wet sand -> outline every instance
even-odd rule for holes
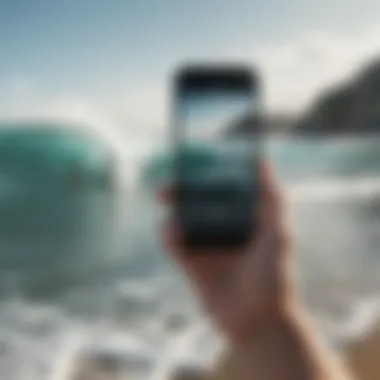
[[[369,331],[360,337],[348,342],[343,350],[343,354],[346,361],[347,366],[358,380],[380,380],[380,321],[378,321],[377,325]]]

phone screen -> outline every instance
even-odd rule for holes
[[[228,127],[232,125],[235,120],[249,112],[251,105],[251,94],[242,92],[235,91],[229,94],[227,90],[224,91],[220,90],[213,92],[191,92],[184,94],[181,100],[181,115],[184,123],[183,126],[185,134],[185,138],[189,141],[195,140],[202,141],[212,140],[222,137],[228,133]]]
[[[243,243],[251,232],[255,191],[255,165],[259,157],[258,93],[250,77],[246,73],[238,75],[219,75],[217,78],[211,74],[200,76],[194,75],[192,80],[188,80],[180,89],[177,101],[178,107],[178,115],[177,176],[179,188],[178,205],[185,233],[190,243],[201,245],[219,245]]]

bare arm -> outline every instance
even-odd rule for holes
[[[346,380],[352,379],[337,357],[331,352],[327,348],[319,338],[305,313],[294,309],[286,316],[279,317],[271,322],[251,339],[246,342],[230,347],[232,356],[222,361],[221,366],[216,372],[216,379],[257,380]]]
[[[336,358],[319,339],[306,314],[300,306],[294,285],[293,261],[294,251],[290,224],[287,218],[286,203],[270,166],[262,166],[260,183],[262,196],[259,228],[251,242],[246,248],[238,252],[225,251],[217,254],[206,252],[190,252],[182,246],[180,232],[175,224],[171,223],[165,231],[165,244],[168,250],[183,269],[200,302],[214,323],[229,342],[231,356],[223,361],[223,365],[217,372],[216,380],[347,380],[351,379]]]

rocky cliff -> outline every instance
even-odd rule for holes
[[[323,93],[304,115],[295,125],[293,129],[294,133],[337,134],[352,134],[376,132],[380,132],[380,59],[373,61],[361,70],[348,81],[342,85],[338,86]]]

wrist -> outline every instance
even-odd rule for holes
[[[248,375],[254,374],[259,378],[283,378],[282,375],[273,376],[272,370],[277,371],[275,367],[284,368],[289,362],[288,354],[294,351],[294,336],[299,335],[299,331],[303,329],[303,313],[300,306],[296,305],[289,306],[267,316],[265,323],[261,323],[252,329],[250,334],[247,334],[244,339],[236,340],[230,344],[228,351],[229,353],[227,364],[224,365],[223,371],[231,374],[231,378],[240,379],[247,379],[253,377]],[[271,372],[271,376],[265,376],[263,375]]]
[[[241,349],[249,348],[259,342],[271,339],[284,330],[302,325],[306,318],[305,316],[305,312],[300,304],[294,300],[293,300],[278,308],[274,308],[271,312],[264,313],[261,318],[257,318],[257,320],[252,322],[252,327],[246,331],[246,334],[233,342],[232,345],[236,346],[236,348]]]
[[[261,379],[323,379],[327,377],[333,379],[349,379],[346,371],[341,362],[331,354],[315,332],[306,312],[301,306],[294,305],[278,314],[264,327],[249,339],[240,342],[232,348],[231,371],[237,374],[236,379],[249,379],[255,376]]]

